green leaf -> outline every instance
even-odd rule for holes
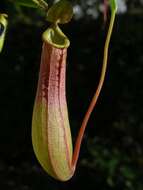
[[[111,10],[116,12],[117,10],[117,0],[110,0],[110,4]]]
[[[19,5],[33,8],[37,8],[37,5],[36,0],[14,0],[15,3]]]
[[[71,19],[73,15],[73,8],[70,2],[66,0],[61,0],[59,1],[52,6],[49,10],[47,15],[47,19],[49,22],[56,23],[64,24],[69,22]]]

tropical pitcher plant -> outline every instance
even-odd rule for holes
[[[69,121],[68,116],[68,112],[66,98],[66,92],[65,88],[66,78],[66,64],[67,52],[70,42],[66,35],[62,32],[59,26],[60,24],[64,24],[69,22],[73,15],[73,8],[71,4],[68,0],[61,0],[49,7],[47,3],[43,0],[30,0],[31,5],[37,6],[43,9],[43,11],[46,11],[46,18],[52,25],[42,34],[43,43],[39,76],[37,91],[34,105],[32,121],[32,142],[34,151],[37,158],[39,162],[45,171],[51,176],[61,181],[65,181],[70,179],[73,175],[75,171],[79,155],[81,144],[87,123],[92,112],[95,106],[100,93],[102,88],[105,77],[107,65],[108,53],[109,45],[114,23],[117,9],[117,4],[116,0],[104,0],[105,9],[104,14],[104,19],[106,23],[107,8],[109,4],[111,12],[110,21],[109,25],[103,53],[103,63],[102,67],[100,80],[95,93],[92,99],[88,109],[85,115],[75,143],[74,151],[72,145],[72,140]],[[7,24],[7,16],[4,14],[0,14],[0,51],[2,50]],[[18,1],[22,3],[20,4],[27,5],[26,0],[22,1]]]

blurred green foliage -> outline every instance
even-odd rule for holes
[[[15,0],[14,3],[15,5],[19,5],[28,7],[37,8],[37,7],[38,2],[37,1],[29,0]]]

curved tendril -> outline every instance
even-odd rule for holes
[[[73,155],[72,166],[74,167],[76,166],[79,155],[80,148],[84,133],[86,127],[91,114],[96,104],[102,88],[104,81],[107,67],[108,55],[109,46],[112,32],[113,31],[113,27],[115,19],[116,11],[112,11],[111,16],[109,27],[105,43],[104,50],[103,64],[102,68],[101,75],[97,89],[92,99],[88,109],[83,120],[81,127],[78,134],[77,138]]]

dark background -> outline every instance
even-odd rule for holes
[[[11,2],[0,1],[0,12],[5,12],[9,14],[9,25],[4,48],[2,54],[0,54],[0,190],[76,190],[80,189],[117,190],[143,190],[143,94],[143,7],[139,1],[126,2],[127,10],[118,14],[114,28],[110,47],[108,68],[105,82],[97,105],[93,112],[87,127],[85,137],[82,146],[79,160],[75,174],[70,181],[63,183],[57,181],[51,178],[44,172],[34,156],[31,141],[31,124],[32,112],[37,83],[42,43],[41,34],[49,24],[45,22],[42,13],[34,9],[22,8],[14,6]],[[103,22],[103,16],[99,8],[100,6],[98,1],[90,5],[81,0],[78,4],[82,11],[82,14],[77,14],[71,22],[62,28],[71,41],[71,45],[68,52],[67,69],[67,94],[69,113],[71,128],[74,141],[84,115],[98,83],[102,64],[103,48],[107,28]],[[93,4],[98,9],[90,10],[91,14],[85,11],[93,8]],[[94,15],[94,11],[97,11],[97,19]],[[74,7],[78,3],[74,1]]]

